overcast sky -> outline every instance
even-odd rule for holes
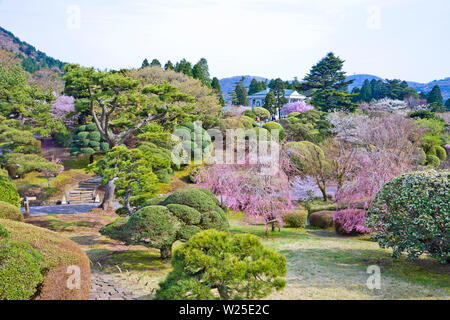
[[[312,66],[330,50],[346,60],[345,69],[349,74],[366,73],[386,78],[399,78],[411,81],[426,82],[450,76],[450,1],[446,0],[168,0],[71,0],[0,0],[0,25],[54,58],[83,65],[114,69],[128,67],[138,67],[144,58],[158,58],[163,64],[169,59],[173,62],[185,58],[196,63],[202,56],[208,60],[211,74],[220,78],[236,75],[251,75],[271,78],[280,77],[284,79],[303,78]]]

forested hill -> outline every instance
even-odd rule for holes
[[[64,63],[61,61],[48,56],[31,45],[26,42],[22,41],[12,33],[0,27],[0,50],[2,50],[13,53],[17,59],[19,59],[24,69],[32,74],[39,70],[46,69],[61,73]]]
[[[450,99],[450,77],[441,80],[437,80],[427,83],[420,83],[407,81],[408,85],[414,89],[419,92],[429,93],[435,85],[439,85],[444,100]],[[348,87],[350,91],[355,87],[361,88],[363,84],[366,79],[370,81],[373,79],[380,80],[385,80],[381,78],[373,75],[365,74],[359,74],[353,75],[348,77],[347,80],[354,80],[353,84]]]

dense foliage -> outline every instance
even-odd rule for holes
[[[206,190],[196,189],[184,189],[175,192],[165,199],[158,199],[146,203],[147,206],[140,209],[128,217],[119,219],[101,229],[101,233],[117,240],[125,242],[127,244],[141,244],[150,247],[159,249],[161,252],[161,257],[165,259],[170,257],[173,243],[178,240],[182,241],[187,240],[200,231],[214,228],[218,230],[228,230],[228,224],[226,215],[213,195]]]
[[[23,215],[18,207],[12,204],[2,201],[0,201],[0,219],[5,219],[19,221],[23,221]]]
[[[444,263],[448,263],[450,259],[450,236],[449,232],[450,224],[450,210],[449,206],[450,196],[450,171],[430,171],[409,173],[392,180],[384,186],[376,196],[372,207],[368,213],[367,225],[375,230],[373,237],[383,248],[389,247],[393,248],[393,256],[397,258],[406,250],[409,258],[418,258],[422,253],[427,253]]]
[[[281,277],[286,276],[286,259],[281,255],[265,248],[256,236],[245,234],[231,236],[223,232],[209,230],[200,233],[191,238],[182,248],[176,250],[172,260],[173,270],[161,284],[156,294],[156,299],[181,300],[207,300],[218,299],[222,300],[261,299],[270,294],[274,289],[279,290],[285,286],[285,282]]]
[[[0,176],[0,201],[8,203],[20,208],[20,197],[16,186],[9,178],[4,176]]]

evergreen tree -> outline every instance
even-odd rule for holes
[[[266,109],[272,114],[274,114],[276,111],[277,101],[274,93],[273,92],[269,92],[266,96],[264,106],[265,110]]]
[[[253,78],[250,84],[248,94],[251,95],[252,95],[258,92],[259,86],[259,82],[254,78]]]
[[[200,80],[203,85],[209,87],[210,87],[211,82],[210,77],[208,64],[206,59],[205,58],[201,58],[199,62],[195,64],[192,71],[193,75],[194,78]]]
[[[447,111],[450,111],[450,97],[446,102],[445,104]]]
[[[246,88],[244,86],[244,82],[245,78],[243,76],[240,81],[236,85],[234,90],[232,93],[233,98],[232,100],[232,104],[235,105],[239,105],[246,106],[248,105],[247,92]]]
[[[355,102],[359,102],[361,97],[360,96],[361,89],[357,87],[354,87],[351,92],[353,96],[352,98],[352,102],[357,103]]]
[[[174,70],[174,67],[171,61],[170,60],[165,64],[164,69],[166,70],[170,70],[168,69],[173,70]]]
[[[211,82],[211,88],[215,91],[219,98],[220,103],[223,107],[225,105],[225,101],[224,101],[221,89],[220,83],[217,77],[214,77]]]
[[[281,108],[287,103],[287,99],[285,97],[285,83],[279,78],[275,80],[274,79],[271,90],[273,93],[276,99],[276,106],[278,110],[278,114],[280,119],[281,119]]]
[[[192,66],[190,62],[189,63],[186,59],[182,59],[181,61],[176,63],[175,67],[175,71],[178,72],[183,73],[188,76],[193,76]]]
[[[161,67],[161,62],[160,64],[159,60],[155,59],[153,59],[151,63],[151,66],[154,67],[154,66]]]
[[[326,57],[313,66],[309,74],[304,78],[304,82],[297,87],[297,90],[307,92],[308,96],[312,97],[312,104],[319,109],[323,111],[328,111],[337,109],[353,111],[355,108],[355,104],[351,101],[352,95],[348,91],[348,85],[354,82],[352,81],[346,81],[346,73],[342,70],[344,61],[330,52]]]
[[[147,58],[145,58],[142,64],[141,68],[149,67],[150,65]]]
[[[372,99],[372,88],[370,83],[367,79],[365,80],[360,92],[360,99],[361,101],[370,102]]]
[[[435,103],[439,105],[443,105],[443,99],[440,88],[438,85],[437,86],[436,84],[427,96],[427,102],[430,104]]]

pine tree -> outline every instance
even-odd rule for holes
[[[273,92],[269,92],[266,96],[264,105],[263,107],[268,110],[271,114],[274,114],[276,111],[277,101],[275,96]]]
[[[440,88],[438,85],[437,86],[436,84],[427,96],[427,102],[430,104],[435,103],[439,105],[443,105],[443,99]]]
[[[285,83],[279,78],[272,83],[272,87],[271,90],[273,93],[276,99],[276,106],[278,110],[279,116],[280,119],[281,117],[281,108],[287,103],[287,99],[285,97]]]
[[[250,84],[248,94],[251,95],[252,95],[258,92],[259,87],[258,86],[258,81],[254,78],[253,78]]]
[[[198,63],[194,65],[192,72],[194,78],[200,80],[203,85],[209,87],[210,87],[211,82],[210,78],[209,69],[206,58],[201,58],[199,62]]]
[[[141,68],[149,67],[150,66],[149,62],[147,58],[145,58],[142,64]]]
[[[193,76],[192,67],[191,63],[186,60],[187,59],[182,59],[181,61],[176,63],[175,67],[175,71],[177,72],[184,73],[184,74],[192,77]]]
[[[211,82],[211,88],[215,91],[219,98],[220,103],[223,107],[225,105],[225,101],[224,101],[221,89],[220,83],[217,77],[214,77]]]
[[[240,81],[236,85],[234,90],[232,93],[233,98],[232,103],[234,105],[239,105],[246,106],[248,105],[247,92],[246,88],[244,86],[244,82],[245,78],[243,76]]]
[[[165,64],[164,69],[166,70],[170,70],[168,69],[173,70],[174,70],[174,67],[171,61],[170,60]]]
[[[352,95],[348,91],[348,85],[354,82],[352,81],[346,81],[346,73],[342,70],[344,61],[331,52],[314,66],[313,66],[309,74],[304,78],[304,82],[300,84],[297,88],[300,91],[307,92],[308,96],[312,97],[312,104],[323,111],[328,111],[338,109],[352,111],[356,108],[355,104],[351,101]]]
[[[445,104],[447,111],[450,111],[450,97],[446,102]]]
[[[153,67],[155,66],[157,67],[161,67],[161,62],[160,64],[159,60],[155,59],[153,59],[150,65]]]
[[[372,99],[372,88],[370,82],[366,79],[361,89],[360,95],[360,99],[361,101],[370,102]]]

